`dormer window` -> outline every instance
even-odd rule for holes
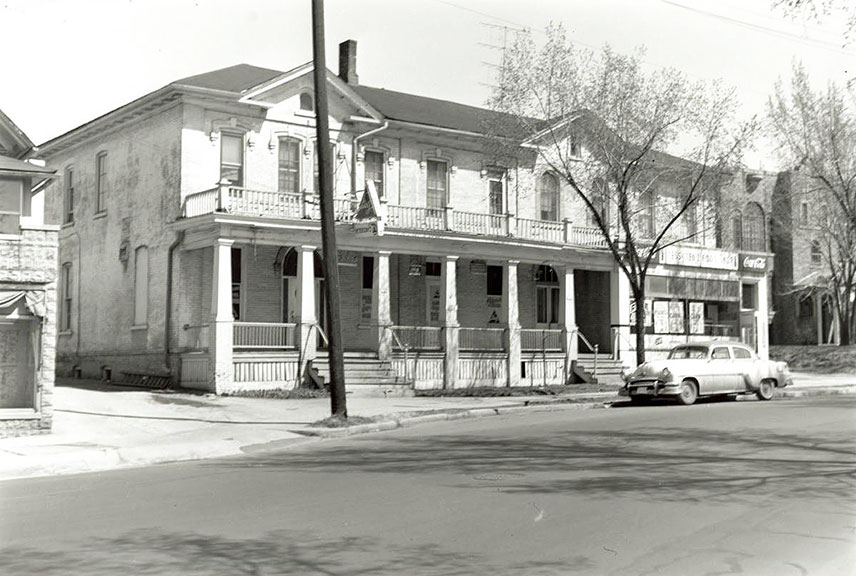
[[[312,94],[307,92],[300,93],[299,102],[299,109],[303,111],[314,112],[314,100]]]

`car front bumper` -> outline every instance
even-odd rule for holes
[[[628,383],[619,390],[619,396],[626,397],[645,397],[674,396],[680,394],[680,385],[676,383],[668,383],[657,380],[636,380]]]

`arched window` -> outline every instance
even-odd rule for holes
[[[539,179],[537,183],[540,212],[540,219],[550,221],[559,221],[559,183],[557,177],[549,173],[544,173]]]
[[[743,220],[742,249],[752,251],[762,252],[766,250],[764,213],[763,210],[757,203],[749,202],[744,209]]]
[[[282,258],[281,266],[282,278],[282,301],[281,306],[282,322],[294,322],[299,314],[297,310],[299,296],[298,291],[300,286],[298,277],[298,251],[290,247]],[[313,254],[313,275],[316,280],[324,279],[323,261],[320,255],[316,250]],[[320,313],[318,319],[320,323],[323,312],[319,310],[318,302],[316,300],[316,313]],[[319,289],[316,299],[321,294]],[[282,248],[280,254],[286,250]],[[276,259],[279,260],[279,254]]]
[[[134,304],[134,326],[143,326],[147,324],[148,294],[148,274],[149,270],[148,257],[148,251],[146,246],[141,246],[135,249]]]
[[[743,221],[742,216],[739,211],[735,211],[732,216],[731,220],[732,224],[732,248],[736,250],[742,249],[743,239]]]
[[[300,110],[307,111],[314,111],[314,102],[312,94],[304,92],[300,94],[299,100],[299,104]]]

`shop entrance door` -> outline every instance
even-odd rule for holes
[[[757,351],[757,340],[755,316],[754,310],[740,312],[740,338],[742,342],[750,346]]]

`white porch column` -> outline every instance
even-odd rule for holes
[[[505,281],[505,287],[507,314],[506,314],[508,326],[507,335],[508,386],[520,386],[521,345],[521,329],[519,321],[518,269],[519,261],[509,260],[506,266]]]
[[[212,301],[211,306],[213,330],[210,331],[211,337],[210,353],[214,354],[210,361],[211,367],[209,381],[213,392],[220,393],[228,389],[233,381],[233,334],[231,260],[231,252],[234,240],[218,238],[214,246],[212,280]]]
[[[569,383],[571,378],[571,362],[578,360],[578,344],[575,303],[574,270],[571,266],[557,269],[559,274],[560,290],[562,307],[560,320],[563,332],[565,358],[564,379],[565,384]]]
[[[297,246],[298,257],[297,266],[297,277],[299,285],[298,293],[299,309],[299,329],[301,353],[300,358],[300,374],[304,374],[306,362],[317,357],[317,335],[313,333],[312,327],[317,323],[316,312],[314,266],[314,254],[316,246]]]
[[[614,333],[609,334],[613,341],[613,346],[618,349],[613,351],[613,356],[630,365],[635,366],[635,352],[628,349],[631,341],[630,328],[631,303],[632,299],[629,280],[622,270],[616,265],[610,274],[610,323],[615,326],[621,338],[614,338]]]
[[[459,347],[457,291],[456,286],[456,267],[458,256],[448,255],[441,262],[441,297],[443,304],[441,311],[442,315],[441,320],[444,330],[444,388],[454,388],[456,382]]]
[[[757,351],[759,358],[766,360],[769,358],[768,315],[768,282],[766,274],[758,282],[756,286],[757,296],[757,307],[755,313],[755,317],[757,340]]]
[[[378,251],[375,256],[373,270],[373,299],[378,327],[378,358],[385,361],[390,357],[392,349],[392,334],[388,327],[392,326],[390,287],[390,251]]]

